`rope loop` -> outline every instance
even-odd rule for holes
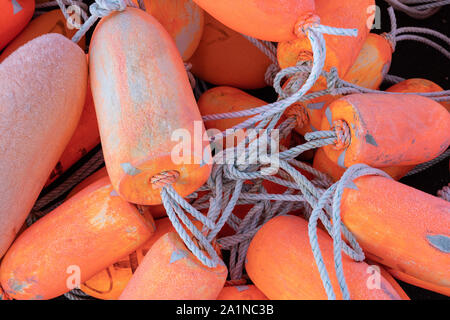
[[[346,122],[342,120],[337,120],[333,122],[333,125],[331,129],[336,133],[336,143],[334,148],[337,150],[341,150],[347,148],[350,144],[351,140],[351,136],[349,127],[347,123],[348,122]]]

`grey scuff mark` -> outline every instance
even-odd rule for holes
[[[370,144],[376,146],[374,147],[378,147],[378,143],[377,145],[376,141],[373,136],[368,133],[365,136],[365,138],[366,142]]]
[[[185,250],[181,249],[180,249],[172,252],[170,260],[170,264],[182,259],[185,258],[188,254]]]
[[[121,166],[125,173],[129,175],[134,176],[142,172],[141,170],[135,167],[134,166],[127,162],[128,163],[122,163]]]
[[[116,192],[117,191],[113,189],[110,193],[110,196],[118,196],[120,195]]]
[[[311,110],[319,110],[323,108],[325,104],[325,102],[320,102],[318,103],[312,103],[307,105],[307,108]]]
[[[13,8],[13,15],[17,14],[18,12],[22,11],[23,8],[20,5],[17,1],[18,0],[12,0]]]
[[[442,252],[446,253],[450,253],[450,237],[443,235],[438,235],[426,235],[427,239],[432,246]]]
[[[332,125],[332,115],[331,111],[329,107],[327,107],[325,113],[327,119],[331,128]]]
[[[345,163],[345,156],[347,149],[345,149],[340,155],[338,158],[338,165],[343,168],[346,168]]]
[[[248,290],[250,288],[247,286],[236,286],[236,289],[240,292]]]
[[[311,123],[310,126],[313,132],[314,132],[318,131]]]

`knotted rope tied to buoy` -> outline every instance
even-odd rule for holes
[[[42,3],[36,3],[35,8],[34,16],[38,16],[46,12],[38,9],[46,9],[60,6],[59,7],[65,18],[70,25],[77,29],[78,29],[82,26],[79,23],[73,20],[71,14],[74,13],[76,14],[85,21],[88,19],[87,13],[88,7],[82,0],[53,0],[55,1],[50,1]]]
[[[439,197],[447,201],[450,201],[450,183],[446,186],[445,186],[440,190],[439,190],[437,194],[438,196]]]
[[[450,0],[384,0],[396,9],[405,13],[411,17],[417,19],[425,19],[433,15],[439,11],[440,7],[450,4]]]

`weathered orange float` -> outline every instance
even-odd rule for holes
[[[22,225],[37,198],[51,171],[54,167],[71,137],[79,121],[85,99],[87,80],[87,68],[85,55],[79,47],[60,34],[48,34],[35,39],[20,48],[3,61],[0,65],[0,108],[2,116],[1,125],[2,131],[0,147],[8,154],[0,160],[1,173],[0,226],[0,257],[4,254]]]
[[[155,220],[156,230],[149,240],[143,244],[140,248],[126,256],[115,262],[104,270],[96,274],[81,285],[81,290],[93,297],[105,300],[117,300],[146,254],[152,246],[160,237],[169,232],[175,232],[175,231],[169,218],[165,218],[163,219]],[[148,210],[150,214],[152,212]]]
[[[213,300],[217,298],[225,283],[227,275],[227,267],[221,262],[214,268],[205,267],[186,247],[180,237],[176,233],[170,232],[164,235],[157,240],[150,249],[133,275],[131,279],[120,296],[119,300]]]
[[[35,6],[35,0],[4,0],[0,5],[0,50],[4,48],[9,42],[21,32],[31,19],[34,12]]]
[[[350,82],[359,86],[374,90],[378,89],[384,78],[389,71],[392,59],[392,48],[388,40],[384,37],[373,33],[369,33],[355,61],[343,78],[345,81]]]
[[[314,0],[283,0],[282,2],[270,0],[253,0],[249,1],[233,0],[193,0],[202,8],[216,19],[233,30],[255,38],[269,41],[278,42],[292,40],[297,38],[296,32],[297,24],[302,24],[305,19],[311,16],[314,12],[315,7]]]
[[[329,130],[333,127],[350,138],[338,141],[338,145],[325,146],[324,149],[327,156],[341,167],[348,167],[357,163],[362,163],[379,168],[402,165],[402,166],[419,164],[433,159],[445,151],[450,143],[450,137],[447,132],[450,127],[450,114],[442,105],[430,99],[416,95],[354,94],[334,101],[325,111],[325,116],[322,120],[321,130]]]
[[[265,73],[271,61],[266,55],[239,33],[227,27],[205,13],[205,25],[203,35],[196,51],[189,61],[192,65],[191,72],[200,78],[210,83],[221,86],[230,86],[243,89],[255,89],[267,86],[265,79]]]
[[[199,44],[202,36],[204,25],[204,11],[191,0],[173,0],[169,1],[165,0],[144,0],[145,10],[158,20],[174,40],[179,51],[184,61],[187,61],[195,51]]]
[[[448,268],[450,264],[450,253],[448,249],[450,241],[448,230],[450,230],[450,203],[390,179],[378,176],[362,176],[353,181],[356,187],[344,189],[341,205],[341,216],[343,222],[356,238],[369,259],[396,270],[400,271],[421,280],[445,287],[450,287],[450,274]]]
[[[41,35],[49,33],[59,33],[70,39],[71,39],[78,29],[68,29],[66,19],[59,8],[45,13],[33,19],[15,39],[9,43],[0,56],[0,62],[4,60],[8,56],[18,48],[27,42]],[[77,43],[84,51],[85,47],[85,36]]]
[[[153,220],[149,214],[144,218],[135,206],[125,201],[114,191],[108,177],[104,177],[85,188],[53,211],[39,220],[26,230],[14,243],[8,251],[3,260],[0,267],[0,281],[3,288],[8,295],[15,299],[50,299],[60,295],[72,289],[69,285],[79,285],[120,258],[134,251],[151,237],[155,229]]]
[[[238,286],[225,286],[220,293],[216,300],[268,300],[266,296],[254,285],[240,285]]]
[[[91,42],[89,63],[91,84],[107,171],[117,192],[130,202],[146,205],[161,204],[160,189],[153,184],[152,177],[169,172],[177,172],[179,176],[174,178],[173,188],[183,197],[195,191],[207,180],[211,169],[210,165],[204,161],[204,156],[210,156],[209,139],[203,139],[205,130],[181,57],[169,35],[155,18],[139,9],[128,8],[102,19],[95,29]],[[173,134],[178,128],[180,135],[173,140]],[[182,158],[174,160],[174,154]]]
[[[90,87],[88,83],[85,102],[82,114],[75,132],[66,147],[57,164],[52,171],[48,180],[44,186],[48,186],[90,151],[100,143],[100,138],[94,104]]]
[[[251,242],[247,253],[246,264],[246,270],[252,281],[270,300],[291,300],[306,299],[310,300],[327,299],[327,295],[322,283],[313,255],[308,236],[308,224],[306,220],[295,216],[280,216],[270,220],[257,232]],[[380,288],[370,288],[367,284],[370,279],[368,271],[369,265],[363,262],[356,262],[343,254],[342,263],[345,277],[351,299],[359,300],[400,299],[399,295],[383,277],[380,278]],[[318,229],[317,234],[324,261],[337,299],[342,298],[334,268],[333,249],[333,242],[325,231]]]
[[[408,79],[398,83],[385,90],[388,92],[406,92],[415,93],[413,92],[422,93],[427,93],[434,92],[443,91],[443,88],[433,82],[429,80],[418,78],[414,78],[412,79]],[[450,101],[439,102],[450,112]]]

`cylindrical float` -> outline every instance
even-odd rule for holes
[[[154,186],[154,179],[169,172],[173,175],[173,188],[183,197],[197,190],[208,178],[211,168],[206,159],[211,157],[209,144],[201,117],[180,55],[171,38],[158,21],[150,15],[137,8],[128,8],[124,11],[114,13],[102,19],[95,29],[91,42],[89,63],[91,84],[107,171],[117,192],[130,202],[146,205],[161,204],[160,189]]]
[[[292,40],[297,38],[296,31],[297,25],[313,14],[315,7],[314,0],[285,0],[281,1],[265,0],[253,0],[249,1],[235,0],[193,0],[202,8],[220,22],[232,29],[240,33],[259,39],[276,42]]]
[[[33,19],[17,37],[9,43],[0,56],[0,62],[21,46],[33,39],[44,34],[51,33],[59,33],[70,39],[71,39],[78,29],[70,29],[68,28],[66,19],[59,8],[45,13]],[[77,43],[84,51],[85,47],[85,36]]]
[[[370,89],[377,90],[390,69],[392,58],[392,48],[388,40],[384,37],[371,32],[367,37],[355,61],[343,78],[345,81]]]
[[[85,99],[87,80],[87,67],[85,55],[80,48],[68,39],[59,34],[48,34],[35,39],[18,49],[0,64],[0,102],[2,135],[0,141],[0,149],[4,151],[4,155],[1,159],[0,190],[0,258],[4,253],[21,227],[54,167],[71,137],[79,121]]]
[[[105,300],[117,300],[146,254],[152,246],[160,237],[169,232],[175,232],[175,231],[169,218],[162,218],[164,219],[155,220],[156,229],[151,238],[135,251],[115,262],[105,269],[89,279],[81,285],[81,290],[93,297]],[[150,214],[152,211],[148,210]]]
[[[221,86],[230,86],[243,89],[257,89],[267,86],[265,79],[265,73],[271,61],[266,55],[243,36],[237,32],[227,27],[209,15],[205,13],[205,25],[202,38],[197,49],[189,61],[192,65],[191,72],[198,77],[210,83]]]
[[[204,25],[204,11],[191,0],[144,0],[145,10],[158,20],[174,40],[183,60],[186,61],[190,58],[197,48],[200,42],[202,36]]]
[[[0,50],[2,49],[13,39],[21,32],[31,19],[34,12],[35,6],[35,0],[4,0],[0,5]]]
[[[0,267],[0,281],[3,288],[8,295],[15,299],[51,299],[69,291],[124,256],[132,252],[149,239],[155,230],[153,219],[147,214],[147,221],[134,205],[127,202],[116,193],[111,185],[108,177],[104,177],[85,188],[53,211],[39,220],[24,232],[14,243],[8,251],[3,260]]]
[[[450,253],[449,249],[450,241],[449,233],[450,227],[450,203],[446,201],[387,178],[378,176],[363,176],[354,180],[355,187],[344,189],[341,205],[341,213],[342,221],[354,235],[368,257],[372,260],[412,276],[420,280],[427,281],[440,286],[450,287],[450,275],[448,267],[450,263]]]
[[[256,233],[249,246],[246,259],[246,270],[253,283],[271,300],[296,300],[300,299],[315,300],[328,299],[312,252],[308,236],[308,224],[306,220],[295,216],[288,215],[275,217],[268,222]],[[372,280],[369,265],[363,262],[356,262],[343,254],[342,263],[345,277],[351,299],[358,300],[400,299],[399,295],[383,277],[379,278],[379,286],[372,286]],[[317,234],[318,240],[324,261],[337,299],[342,299],[334,267],[333,250],[333,241],[324,230],[318,229]]]
[[[402,166],[419,164],[433,159],[445,151],[450,143],[450,137],[448,133],[450,126],[450,114],[442,105],[430,99],[416,95],[354,94],[334,101],[325,111],[325,116],[322,120],[321,130],[334,130],[341,133],[336,145],[325,146],[324,150],[330,159],[342,167],[348,167],[357,163],[363,163],[373,167],[380,168],[392,166]]]
[[[122,293],[119,299],[122,300],[213,300],[217,298],[225,283],[227,275],[227,269],[223,262],[219,262],[215,268],[209,268],[203,265],[187,248],[179,236],[176,233],[170,232],[164,235],[156,241],[146,255]]]
[[[225,286],[220,293],[216,300],[269,300],[255,285],[239,285],[237,286]]]

